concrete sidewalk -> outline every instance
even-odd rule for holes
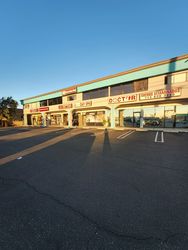
[[[58,128],[71,129],[75,129],[73,128],[80,129],[95,129],[106,130],[104,129],[113,130],[133,130],[142,132],[151,131],[162,131],[172,133],[188,133],[188,128],[156,128],[146,128],[128,127],[117,127],[113,128],[109,127],[76,127],[71,127],[65,126],[67,127],[57,126],[50,126],[48,127],[42,127],[44,128],[53,129]],[[39,126],[34,126],[36,127],[28,126],[19,126],[21,127],[16,127],[17,129],[22,128],[22,129],[33,128],[42,128]],[[7,128],[1,127],[0,129],[4,129],[5,130],[11,128],[13,129],[13,127],[5,127]]]
[[[108,128],[102,127],[79,127],[77,128],[88,129],[98,129],[105,130],[103,129],[114,130],[133,130],[142,132],[151,131],[160,131],[172,133],[188,133],[188,128],[143,128],[127,127],[117,127],[113,128],[107,127]]]

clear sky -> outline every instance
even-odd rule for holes
[[[5,96],[12,96],[17,100],[62,88],[78,83],[82,83],[93,79],[127,70],[136,67],[188,53],[188,0],[153,0],[0,0],[0,97]]]

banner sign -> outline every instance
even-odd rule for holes
[[[85,107],[92,106],[92,101],[82,101],[84,102],[75,103],[75,107]]]
[[[108,103],[111,104],[119,103],[132,102],[137,101],[137,95],[135,94],[133,95],[129,95],[121,96],[110,98],[108,99]]]
[[[173,88],[169,89],[166,89],[151,91],[143,93],[140,94],[140,100],[144,100],[155,99],[164,98],[180,96],[181,94],[181,88]]]
[[[40,107],[39,110],[39,112],[49,111],[49,107]]]
[[[67,109],[72,108],[72,104],[65,104],[63,105],[59,105],[58,108],[61,109]]]
[[[62,91],[63,95],[68,95],[74,93],[76,93],[76,90],[78,89],[74,88],[69,88],[71,89],[67,89]]]
[[[30,109],[30,112],[33,113],[34,113],[38,112],[38,109]]]

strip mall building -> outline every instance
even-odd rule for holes
[[[68,88],[58,90],[22,100],[24,108],[24,125],[35,126],[42,126],[40,125],[70,127],[77,126],[84,127],[101,126],[114,128],[117,127],[156,127],[181,128],[188,127],[188,54],[182,56],[144,66],[81,84],[74,85]]]

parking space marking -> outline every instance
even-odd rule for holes
[[[127,137],[135,132],[135,131],[130,130],[122,134],[117,137],[118,140],[121,140]]]
[[[161,134],[162,143],[164,143],[164,135],[163,130]]]
[[[157,142],[158,134],[158,130],[156,133],[154,142]]]
[[[164,143],[164,133],[165,132],[161,131],[161,140],[158,140],[159,135],[159,131],[156,132],[156,133],[154,142],[157,143],[157,142],[162,143]]]

